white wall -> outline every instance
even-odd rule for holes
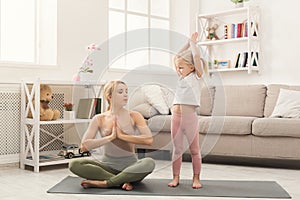
[[[262,69],[260,74],[254,73],[249,75],[245,72],[230,72],[222,73],[223,84],[250,84],[261,83],[265,84],[274,83],[295,84],[300,85],[300,80],[299,76],[300,72],[300,66],[297,62],[299,54],[300,38],[297,34],[299,33],[299,23],[300,13],[298,7],[294,5],[298,2],[295,0],[288,1],[260,0],[250,0],[247,4],[254,5],[258,5],[261,10],[261,22],[260,26],[261,42],[260,64]],[[216,12],[233,8],[233,3],[229,0],[225,1],[215,0],[200,0],[199,5],[199,12],[204,14],[205,13]]]
[[[101,43],[107,39],[107,29],[108,23],[107,16],[108,0],[58,0],[58,66],[28,66],[26,67],[0,66],[0,82],[20,82],[21,78],[30,79],[34,79],[37,77],[47,80],[71,80],[73,75],[79,68],[86,55],[87,55],[86,46],[92,43],[98,44]]]
[[[36,67],[18,68],[9,66],[7,67],[0,67],[0,82],[18,82],[23,78],[31,78],[38,77],[49,80],[71,80],[73,74],[77,71],[81,64],[87,53],[85,48],[88,44],[93,43],[99,44],[107,40],[108,34],[108,0],[58,0],[58,67]],[[260,74],[254,73],[249,75],[245,72],[230,72],[222,73],[222,79],[225,84],[285,83],[290,84],[300,84],[300,79],[297,77],[300,72],[300,66],[298,63],[298,49],[300,45],[298,20],[300,13],[296,4],[296,0],[292,0],[287,3],[282,1],[263,0],[250,0],[249,4],[258,5],[261,9],[261,65],[262,69]],[[173,4],[171,8],[171,29],[187,36],[195,29],[195,17],[197,13],[217,12],[227,9],[231,9],[233,5],[230,0],[172,0]],[[113,79],[124,76],[124,72],[109,72],[105,79]]]

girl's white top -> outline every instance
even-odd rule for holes
[[[194,72],[191,72],[188,76],[179,78],[177,86],[173,103],[173,105],[178,104],[191,105],[200,106],[201,83],[201,79],[203,78],[196,76],[198,75]]]

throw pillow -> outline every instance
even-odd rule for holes
[[[133,108],[132,110],[136,111],[142,114],[146,119],[150,118],[155,115],[159,114],[157,110],[153,107],[147,103],[143,103],[143,104],[138,105]]]
[[[274,109],[273,112],[270,117],[274,117],[293,118],[300,118],[300,91],[290,90],[284,89],[280,89],[279,95]]]
[[[169,109],[167,104],[163,96],[160,86],[156,85],[146,85],[142,87],[142,91],[144,92],[147,102],[151,105],[156,109],[160,112],[159,113],[164,115],[169,114]]]

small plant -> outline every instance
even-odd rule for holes
[[[64,103],[63,106],[64,107],[66,111],[72,111],[73,110],[73,106],[75,106],[71,103]]]
[[[216,65],[218,64],[218,60],[214,59],[214,63],[213,61],[214,65]]]
[[[90,57],[90,56],[93,52],[94,51],[99,51],[102,49],[98,47],[94,44],[89,44],[91,45],[87,46],[88,56],[87,56],[79,70],[79,73],[93,73],[92,66],[93,68],[93,61]]]

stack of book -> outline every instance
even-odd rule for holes
[[[101,113],[101,98],[82,98],[84,99],[80,99],[79,102],[77,110],[77,115],[76,117],[80,119],[90,119],[95,115]]]
[[[224,27],[224,38],[226,39],[235,38],[248,37],[248,22],[246,21],[242,23],[230,24],[225,24]],[[257,31],[256,33],[257,28],[257,24],[256,23],[256,27],[252,27],[253,25],[253,21],[252,23],[251,21],[251,28],[253,28],[254,32],[253,31],[253,36],[257,36]]]
[[[251,52],[251,57],[248,56],[248,52],[241,52],[243,53],[238,53],[236,56],[235,63],[234,61],[234,66],[233,66],[234,68],[247,67],[249,66],[249,61],[247,60],[251,60],[252,61],[251,66],[258,66],[258,52],[256,52],[253,56],[253,52]]]

